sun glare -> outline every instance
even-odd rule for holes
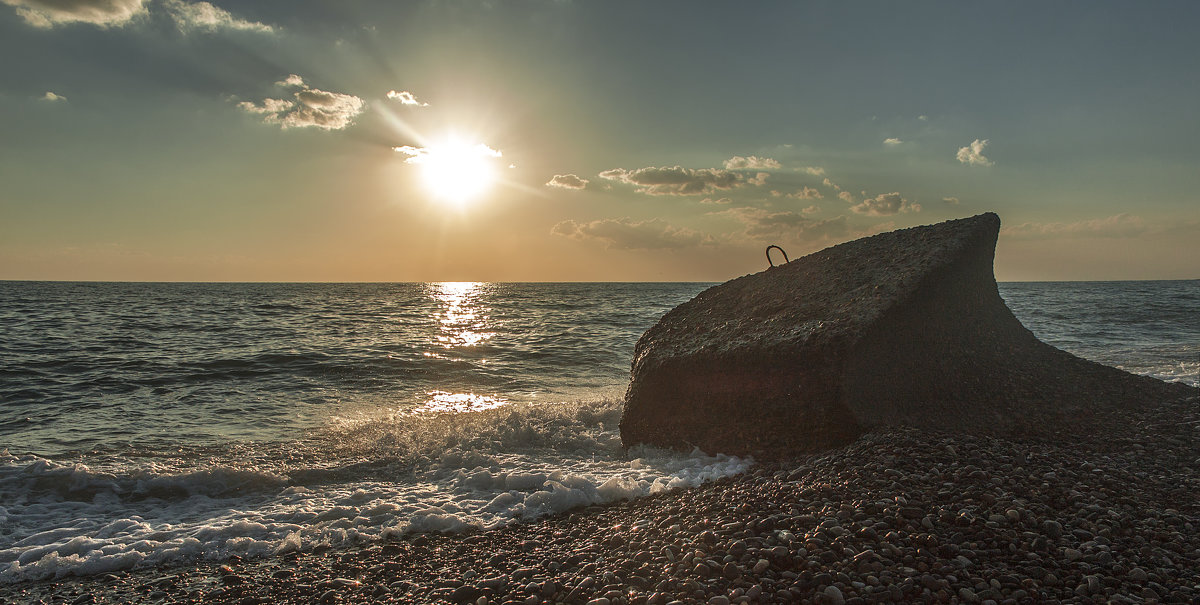
[[[422,148],[408,146],[395,148],[400,152],[410,155],[406,162],[420,165],[425,188],[437,199],[461,206],[487,192],[496,180],[495,160],[503,154],[481,143],[471,144],[454,138]]]

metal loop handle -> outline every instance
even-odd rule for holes
[[[773,261],[771,257],[771,249],[775,249],[779,250],[782,254],[784,259],[784,264],[790,262],[786,253],[782,248],[776,245],[769,245],[766,249],[766,255],[769,263],[772,268],[776,266]]]

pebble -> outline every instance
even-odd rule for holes
[[[0,586],[0,602],[124,603],[135,589],[139,598],[172,602],[210,602],[223,605],[281,602],[408,602],[498,604],[581,603],[631,605],[785,603],[951,602],[997,604],[1036,602],[1200,602],[1195,570],[1200,568],[1200,505],[1187,488],[1200,482],[1194,446],[1200,406],[1190,404],[1143,412],[1112,432],[1086,430],[1045,441],[952,436],[902,429],[867,433],[850,446],[786,463],[761,464],[745,475],[695,488],[608,506],[578,509],[556,517],[465,535],[424,534],[350,548],[303,552],[281,557],[195,564],[165,579],[160,569]]]
[[[730,579],[736,579],[742,576],[742,572],[738,565],[732,561],[725,564],[722,570],[723,576]]]
[[[845,599],[841,590],[837,586],[827,586],[823,592],[824,602],[830,605],[845,605]]]

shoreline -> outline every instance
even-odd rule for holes
[[[1200,420],[1200,398],[1195,396],[1135,411],[1045,438],[1011,439],[891,429],[869,433],[847,446],[786,462],[756,465],[748,473],[697,487],[613,504],[577,509],[539,520],[468,534],[418,534],[348,547],[253,559],[193,563],[100,575],[0,585],[0,603],[455,603],[765,603],[810,602],[841,604],[898,602],[1029,603],[1037,602],[1200,603]]]

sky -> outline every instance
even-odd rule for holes
[[[680,2],[265,0],[0,0],[0,234],[0,279],[161,281],[722,281],[766,268],[765,246],[778,244],[793,258],[860,236],[993,211],[1003,220],[995,267],[998,280],[1200,279],[1200,2]]]

